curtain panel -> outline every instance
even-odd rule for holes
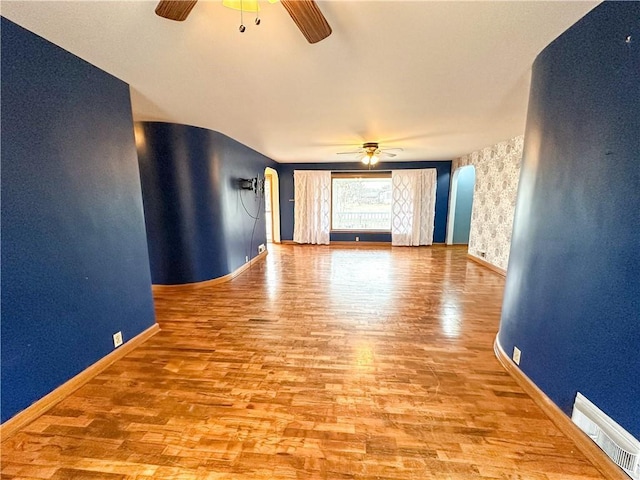
[[[436,169],[410,169],[406,170],[392,170],[392,246],[409,246],[432,245],[435,219],[435,205],[437,182],[437,176]]]
[[[296,243],[319,244],[330,244],[331,183],[331,171],[308,171],[294,170],[294,188],[295,192],[294,199],[294,232],[293,239]]]

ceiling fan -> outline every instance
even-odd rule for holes
[[[354,151],[340,152],[336,153],[339,155],[356,155],[357,159],[362,161],[366,165],[376,165],[381,158],[392,158],[397,156],[397,154],[391,151],[402,151],[402,148],[388,148],[380,149],[378,142],[365,142],[360,149]]]
[[[327,21],[314,0],[280,0],[280,1],[309,43],[316,43],[330,35],[332,30]],[[161,0],[155,9],[155,13],[164,18],[177,21],[184,21],[187,17],[197,2],[197,0]],[[257,9],[257,0],[245,0],[246,4],[253,3]],[[244,31],[244,25],[241,25],[240,32]],[[240,4],[240,9],[243,2],[234,2]],[[259,19],[256,19],[256,24],[259,24]],[[244,11],[249,11],[247,7]]]

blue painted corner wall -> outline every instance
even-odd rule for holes
[[[1,290],[1,417],[4,422],[112,351],[112,334],[121,330],[126,341],[155,324],[142,204],[128,85],[2,17],[1,22],[1,144],[2,162],[1,195],[2,267]]]
[[[341,162],[339,163],[312,163],[278,164],[277,169],[280,181],[281,235],[282,240],[289,241],[293,240],[294,220],[294,170],[368,171],[368,167],[359,162]],[[437,172],[436,209],[435,215],[434,238],[434,243],[445,243],[451,169],[451,160],[448,161],[381,162],[377,164],[374,171],[389,171],[393,169],[418,169],[435,168]],[[391,242],[391,233],[357,233],[361,242]],[[354,241],[356,232],[331,232],[330,241]]]
[[[597,7],[557,39],[541,53],[534,64],[521,175],[499,336],[499,344],[510,354],[516,345],[522,352],[520,368],[555,403],[569,415],[577,392],[582,393],[636,438],[640,437],[640,210],[640,2],[605,2]]]
[[[245,263],[245,257],[255,258],[259,244],[266,243],[266,235],[264,195],[238,188],[238,179],[258,177],[263,180],[265,168],[276,166],[272,160],[220,133],[199,127],[159,122],[141,122],[136,124],[136,138],[138,149],[152,281],[162,285],[193,283],[221,277],[235,271]]]

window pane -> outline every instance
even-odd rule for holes
[[[357,178],[332,178],[332,230],[365,230],[390,231],[391,207],[391,178]]]

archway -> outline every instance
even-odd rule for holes
[[[458,169],[454,172],[452,183],[449,219],[447,231],[447,245],[458,244],[469,244],[469,239],[473,199],[475,184],[475,168],[472,164]]]
[[[268,242],[281,243],[280,228],[280,216],[279,193],[279,183],[278,174],[276,170],[270,167],[265,167],[265,215],[267,238]]]

